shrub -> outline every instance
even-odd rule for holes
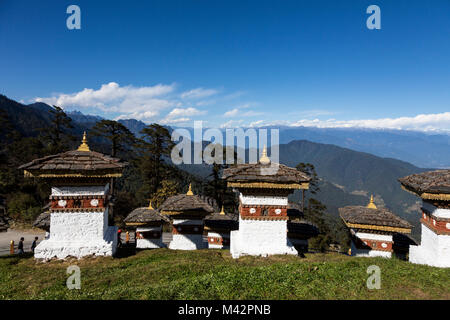
[[[26,222],[30,223],[34,221],[36,217],[40,214],[42,210],[40,205],[38,201],[31,195],[26,193],[16,193],[18,194],[13,194],[7,203],[8,213],[10,217],[17,221]]]

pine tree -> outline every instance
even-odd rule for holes
[[[164,127],[154,123],[141,130],[142,138],[138,140],[137,147],[140,152],[139,165],[142,171],[144,182],[143,191],[151,195],[155,194],[161,185],[162,177],[167,168],[163,158],[169,156],[174,144],[171,139],[169,131]]]
[[[105,138],[110,141],[111,147],[111,156],[115,157],[119,151],[129,151],[133,145],[135,143],[136,139],[133,133],[126,127],[122,124],[116,121],[110,120],[100,120],[94,125],[90,131],[91,136],[97,136]]]
[[[330,229],[326,221],[324,216],[326,211],[326,206],[319,201],[313,198],[309,198],[307,207],[305,209],[304,215],[307,220],[311,222],[317,226],[319,230],[319,235],[311,239],[309,244],[311,248],[319,249],[322,252],[326,251],[332,241],[330,234]]]
[[[227,164],[213,163],[211,169],[211,174],[207,177],[211,178],[206,184],[204,191],[205,195],[212,197],[216,202],[219,208],[225,206],[229,211],[234,212],[235,206],[235,202],[236,198],[235,194],[232,190],[228,188],[225,180],[221,178],[223,170],[228,166]],[[226,148],[220,146],[224,155],[222,159],[226,159]],[[234,150],[234,162],[236,162],[237,154]],[[215,148],[211,156],[215,158]]]
[[[72,142],[76,140],[74,136],[69,133],[70,129],[73,129],[72,123],[72,119],[67,115],[61,107],[54,105],[52,110],[50,110],[52,117],[51,123],[50,127],[42,128],[40,129],[42,138],[47,144],[48,149],[48,153],[58,153],[68,149]]]
[[[305,208],[305,194],[303,189],[303,194],[302,205],[305,218],[317,226],[319,230],[319,234],[317,237],[310,239],[310,246],[323,252],[328,249],[332,239],[329,226],[325,219],[326,206],[316,199],[311,197],[308,198],[306,202],[307,204]],[[320,191],[319,182],[319,178],[313,165],[309,163],[299,163],[296,167],[296,169],[305,173],[311,178],[308,191],[313,195]]]

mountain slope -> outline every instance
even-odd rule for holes
[[[387,158],[382,158],[369,154],[327,144],[319,144],[304,140],[290,142],[285,145],[280,145],[280,162],[293,167],[300,162],[306,162],[314,164],[318,175],[325,180],[340,188],[348,194],[361,195],[368,197],[372,194],[377,195],[379,204],[383,202],[389,208],[403,217],[407,217],[412,214],[416,215],[412,207],[419,199],[401,189],[397,179],[404,176],[425,171],[427,169],[422,169],[403,161]],[[339,199],[329,199],[330,204],[335,204]],[[322,198],[328,198],[325,193]]]
[[[420,167],[450,167],[450,135],[440,134],[428,134],[420,132],[397,130],[383,130],[348,128],[324,128],[302,127],[277,127],[280,131],[280,143],[285,144],[295,140],[306,140],[319,143],[332,144],[358,151],[371,153],[378,156],[394,158],[410,162]]]

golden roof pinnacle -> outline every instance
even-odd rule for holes
[[[376,204],[375,206],[373,195],[371,195],[370,201],[368,205],[367,204],[367,208],[376,209],[377,209]]]
[[[267,157],[267,149],[265,144],[260,158],[259,161],[262,164],[268,164],[270,163],[270,159],[271,158]]]
[[[154,210],[153,206],[152,208],[152,203],[151,198],[149,204],[148,209],[150,210]]]
[[[83,136],[82,142],[80,146],[78,147],[77,151],[84,151],[89,152],[90,150],[88,144],[87,145],[86,131],[84,131]]]
[[[191,188],[191,182],[189,185],[189,189],[187,193],[185,194],[190,196],[194,195]]]
[[[223,204],[221,210],[220,215],[225,215],[224,208]]]

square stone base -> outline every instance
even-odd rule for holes
[[[88,256],[112,256],[115,254],[117,247],[117,227],[113,226],[109,227],[103,239],[96,240],[84,239],[65,241],[52,239],[51,234],[49,239],[41,241],[35,249],[34,257],[37,259],[51,260],[52,258],[63,259],[70,257],[80,258]]]
[[[298,255],[298,252],[290,242],[286,236],[285,242],[274,242],[270,245],[264,244],[266,245],[255,243],[250,243],[242,240],[242,237],[239,230],[231,231],[230,238],[230,252],[233,258],[237,259],[238,257],[246,255],[261,256],[265,257],[269,255],[282,255],[287,254],[294,255]]]

